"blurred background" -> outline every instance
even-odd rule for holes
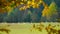
[[[59,17],[60,13],[60,0],[0,0],[0,22],[6,22],[11,23],[15,22],[13,23],[22,22],[30,22],[28,23],[34,22],[32,23],[37,22],[60,22],[60,15]]]

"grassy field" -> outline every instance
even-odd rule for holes
[[[11,30],[9,33],[10,34],[47,34],[47,33],[43,28],[43,32],[38,31],[38,30],[32,29],[32,27],[33,24],[35,24],[38,25],[40,23],[36,23],[30,24],[32,23],[19,23],[21,24],[0,24],[0,29],[1,27],[1,26],[5,28],[7,28]],[[6,32],[1,32],[0,30],[0,34],[6,34]],[[59,23],[52,23],[52,25],[57,25]],[[49,24],[47,23],[43,24],[46,26]],[[10,26],[8,27],[7,25],[8,25]],[[31,28],[32,30],[31,32]]]

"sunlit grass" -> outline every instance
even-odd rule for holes
[[[0,26],[5,27],[3,28],[8,28],[12,31],[9,32],[9,34],[48,34],[48,32],[43,28],[42,32],[37,29],[34,29],[35,28],[31,29],[33,28],[32,27],[33,24],[38,25],[40,24],[40,23],[18,23],[14,24],[9,24],[10,26],[9,27],[7,26],[8,24],[0,24]],[[41,24],[43,24],[45,28],[47,26],[50,24],[53,26],[56,25],[59,25],[59,23],[42,23]],[[0,34],[6,34],[6,32],[2,31],[4,32],[0,31]],[[55,26],[57,27],[54,29],[59,29],[60,25],[59,27]],[[32,29],[33,30],[31,32],[31,30]]]

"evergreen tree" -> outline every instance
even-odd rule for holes
[[[58,8],[55,2],[52,2],[48,8],[50,9],[46,10],[46,13],[45,14],[43,13],[44,14],[44,17],[43,17],[44,19],[42,19],[43,21],[50,21],[51,22],[51,21],[58,21],[56,20],[57,19],[58,13],[57,13],[57,9]],[[46,19],[44,20],[44,19]]]

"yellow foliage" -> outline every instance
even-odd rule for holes
[[[20,2],[20,4],[25,4],[22,2]]]
[[[31,1],[27,1],[27,5],[31,5]]]
[[[7,12],[8,10],[8,16],[13,8],[9,6],[6,6]]]

